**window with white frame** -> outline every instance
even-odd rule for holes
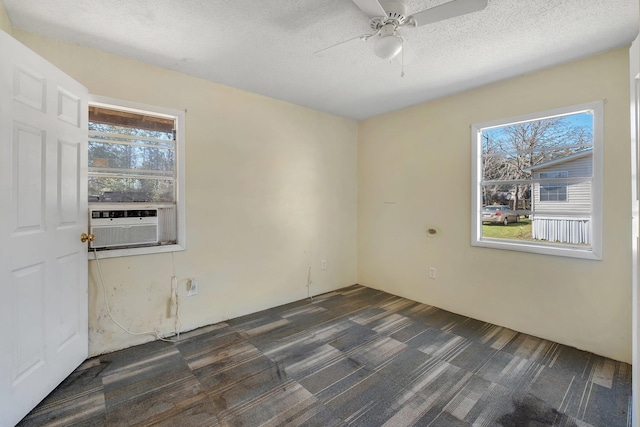
[[[567,183],[559,182],[555,182],[551,183],[547,182],[540,185],[540,201],[567,201]],[[541,179],[568,178],[568,172],[564,171],[560,171],[558,172],[540,172],[539,177]]]
[[[601,259],[602,225],[602,178],[603,102],[596,102],[533,114],[472,125],[472,245],[485,247],[591,259]]]
[[[110,257],[179,250],[184,248],[184,112],[99,97],[93,97],[89,104],[88,183],[90,229],[95,238],[89,248],[104,251],[101,256]]]

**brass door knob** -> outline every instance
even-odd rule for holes
[[[95,236],[92,234],[90,234],[82,233],[80,237],[81,242],[86,243],[84,242],[90,241],[90,242],[94,240]]]

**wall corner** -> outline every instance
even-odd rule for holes
[[[13,28],[7,13],[2,3],[0,1],[0,30],[4,31],[10,35],[12,35],[13,31]]]

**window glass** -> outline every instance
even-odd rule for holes
[[[474,163],[472,244],[476,245],[580,257],[599,257],[600,249],[601,175],[597,172],[601,171],[602,108],[600,102],[511,119],[507,119],[473,126]],[[488,214],[497,206],[516,212],[500,216]]]
[[[184,112],[94,96],[89,104],[88,185],[90,232],[94,237],[89,246],[93,256],[100,250],[100,257],[124,256],[180,250],[184,249],[185,240],[184,223]]]
[[[553,183],[547,182],[540,184],[540,201],[567,201],[567,183]],[[539,175],[541,180],[543,179],[564,178],[568,177],[568,172],[541,172]]]
[[[89,113],[89,202],[175,202],[175,120],[173,119],[103,107],[91,106]]]

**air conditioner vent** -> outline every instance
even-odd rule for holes
[[[158,244],[158,213],[156,209],[109,210],[98,209],[90,211],[90,233],[94,235],[94,239],[90,244],[90,248],[100,249],[104,248],[136,246],[154,244]]]

